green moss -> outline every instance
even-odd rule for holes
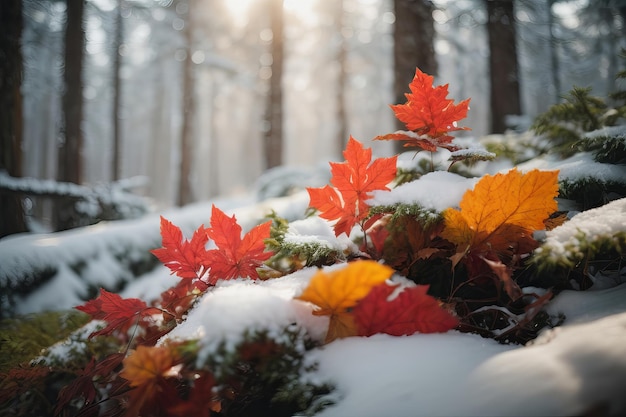
[[[270,238],[265,240],[266,246],[276,254],[265,263],[271,268],[284,274],[292,272],[306,266],[318,266],[331,265],[335,263],[345,261],[350,254],[327,246],[320,242],[298,243],[285,242],[284,238],[289,226],[289,222],[285,219],[278,216],[274,213],[268,216],[273,222],[270,231]]]
[[[41,354],[42,350],[67,337],[74,331],[89,321],[89,315],[76,311],[62,311],[58,312],[49,312],[33,314],[9,319],[0,320],[0,372],[3,372],[19,364],[32,359]]]
[[[427,209],[417,204],[397,203],[397,204],[381,206],[374,206],[370,208],[370,215],[385,214],[391,214],[390,222],[394,222],[398,219],[407,216],[411,217],[417,220],[425,227],[431,224],[438,223],[441,219],[441,214],[432,209]]]

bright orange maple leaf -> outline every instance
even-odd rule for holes
[[[171,349],[165,346],[151,347],[141,345],[123,360],[123,369],[120,373],[121,377],[129,381],[129,385],[133,388],[128,395],[128,407],[125,411],[124,417],[143,415],[159,415],[170,405],[179,401],[175,386],[168,379],[168,373],[181,361],[172,355]]]
[[[541,230],[545,227],[543,222],[558,208],[555,198],[558,194],[558,171],[543,171],[535,170],[525,173],[513,169],[505,174],[499,173],[494,176],[486,175],[476,184],[473,190],[467,190],[460,203],[460,211],[452,208],[444,210],[445,228],[441,235],[464,250],[484,250],[487,244],[491,250],[497,251],[506,248],[536,230]]]
[[[215,284],[218,279],[230,279],[239,277],[260,278],[257,269],[274,254],[270,251],[265,251],[265,239],[270,238],[271,221],[255,226],[242,239],[241,234],[242,230],[234,215],[230,218],[213,204],[211,220],[211,227],[206,230],[208,237],[214,241],[218,249],[208,250],[204,257],[204,261],[210,268],[209,284]]]
[[[141,345],[137,347],[138,348],[123,360],[123,369],[119,375],[129,381],[131,387],[136,387],[141,385],[154,383],[158,378],[163,377],[165,373],[171,369],[175,362],[170,349],[164,346],[150,347]]]
[[[313,303],[319,307],[311,312],[315,315],[325,315],[330,316],[329,328],[326,338],[326,343],[338,338],[356,335],[356,329],[350,311],[358,302],[368,294],[373,287],[386,281],[394,272],[393,268],[368,260],[362,260],[350,263],[344,268],[328,272],[320,270],[312,277],[307,287],[296,299]]]
[[[458,319],[441,307],[437,299],[427,294],[428,286],[424,285],[404,288],[399,294],[390,300],[390,296],[398,287],[385,284],[380,284],[372,289],[369,294],[358,303],[353,309],[354,317],[360,336],[370,336],[379,332],[396,336],[409,335],[416,333],[432,333],[445,332],[455,328],[458,324]]]
[[[470,130],[466,127],[458,127],[457,122],[466,117],[470,99],[465,100],[455,105],[453,100],[447,98],[448,92],[448,84],[441,86],[433,86],[434,77],[426,74],[417,68],[413,79],[409,86],[412,93],[405,94],[407,100],[406,104],[391,105],[396,117],[405,124],[409,132],[400,132],[376,137],[374,140],[406,140],[405,147],[418,147],[424,150],[435,151],[438,146],[454,151],[459,149],[451,143],[453,137],[448,133],[460,130]]]
[[[504,283],[506,291],[513,299],[521,294],[516,284],[510,280],[510,271],[498,261],[503,255],[522,254],[528,253],[536,247],[536,242],[532,236],[533,231],[543,229],[545,220],[558,208],[555,198],[558,194],[558,171],[544,171],[534,170],[523,174],[514,168],[505,174],[499,173],[494,176],[486,175],[470,190],[465,193],[460,203],[460,210],[449,208],[443,212],[445,227],[441,236],[457,245],[459,255],[464,256],[468,255],[473,260],[482,259]]]
[[[331,182],[335,188],[328,186],[317,188],[307,188],[310,198],[310,206],[320,211],[320,217],[329,220],[337,220],[334,229],[336,236],[345,233],[349,236],[352,229],[356,224],[361,224],[365,230],[365,222],[369,213],[369,205],[365,202],[372,197],[371,192],[375,190],[389,190],[388,185],[395,177],[397,156],[386,158],[378,158],[372,162],[372,148],[364,149],[362,144],[351,136],[344,153],[345,163],[330,163],[332,176]]]

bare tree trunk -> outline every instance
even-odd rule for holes
[[[82,134],[81,125],[83,118],[83,105],[82,92],[83,82],[82,77],[85,33],[83,25],[84,0],[67,0],[67,11],[65,35],[65,55],[64,80],[65,88],[63,96],[64,124],[64,140],[59,150],[58,180],[80,184],[82,177]]]
[[[212,197],[219,195],[220,191],[219,181],[220,177],[220,171],[219,156],[220,152],[218,136],[218,131],[216,123],[216,105],[219,80],[216,80],[213,75],[210,82],[211,89],[210,102],[209,131],[209,150],[208,154],[209,158],[209,196]]]
[[[23,62],[20,41],[21,41],[23,21],[22,14],[22,0],[2,0],[0,5],[0,59],[0,169],[12,176],[21,176],[21,166],[22,119],[22,99],[21,90]],[[26,231],[24,215],[20,195],[9,195],[0,193],[0,237]]]
[[[344,0],[337,1],[336,20],[336,29],[340,37],[337,56],[337,62],[339,66],[338,70],[337,89],[337,120],[339,127],[337,141],[339,149],[338,156],[341,157],[343,151],[348,141],[347,112],[346,110],[345,93],[347,81],[346,65],[347,55],[346,42],[342,32],[344,24]]]
[[[488,17],[487,30],[489,39],[490,57],[489,63],[490,69],[491,93],[490,91],[491,133],[503,133],[506,129],[506,115],[521,115],[521,106],[519,85],[514,6],[514,0],[486,0]]]
[[[188,4],[187,17],[185,21],[184,33],[186,46],[186,56],[183,65],[183,92],[182,103],[183,107],[180,149],[181,153],[180,171],[178,197],[178,205],[183,206],[194,201],[191,179],[191,175],[193,156],[193,122],[195,114],[194,77],[192,56],[193,50],[193,17],[192,12],[193,0],[188,0]]]
[[[83,139],[81,125],[83,118],[83,84],[82,79],[85,33],[83,25],[84,0],[67,0],[66,15],[64,66],[64,91],[62,100],[63,114],[63,133],[58,151],[57,181],[79,184],[82,182],[82,153]],[[65,230],[80,224],[80,220],[75,218],[74,202],[62,200],[55,207],[55,224],[56,230]]]
[[[555,34],[554,21],[554,13],[552,9],[552,6],[556,0],[549,0],[548,11],[549,46],[550,50],[551,67],[552,85],[554,92],[554,103],[558,103],[561,99],[560,70],[558,52],[558,42]]]
[[[267,124],[267,128],[265,132],[264,139],[265,169],[281,165],[282,161],[283,145],[283,120],[282,85],[283,63],[283,0],[269,0],[270,18],[270,22],[272,33],[272,37],[271,50],[272,58],[270,86],[267,98],[266,111],[265,119]]]
[[[121,55],[120,47],[122,46],[123,34],[123,21],[122,14],[123,0],[118,0],[117,5],[116,14],[115,35],[113,49],[113,92],[112,116],[113,128],[113,146],[111,166],[112,174],[111,172],[112,181],[116,181],[120,178],[121,172],[120,167],[121,151],[121,119],[120,115],[121,109],[121,102],[122,90],[120,73],[121,63]]]

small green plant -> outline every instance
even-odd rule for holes
[[[564,98],[564,102],[552,106],[549,110],[537,117],[531,128],[538,134],[543,135],[549,139],[551,150],[565,157],[573,155],[577,150],[574,146],[576,142],[580,141],[585,133],[598,130],[604,127],[613,126],[621,118],[626,116],[626,112],[622,109],[609,107],[603,99],[591,95],[591,88],[574,87]]]

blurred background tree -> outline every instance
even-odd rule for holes
[[[7,0],[0,3],[0,25],[3,29],[0,38],[0,148],[1,152],[0,163],[0,171],[4,171],[10,176],[20,176],[22,172],[21,166],[22,162],[21,148],[22,134],[22,100],[21,89],[23,65],[21,47],[22,25],[22,0]],[[0,236],[27,231],[21,204],[21,197],[17,194],[0,191]]]

